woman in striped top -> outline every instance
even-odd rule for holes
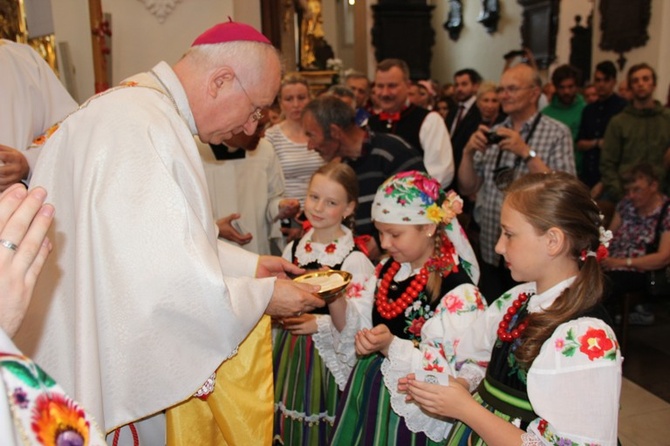
[[[317,152],[307,150],[307,140],[302,127],[301,118],[302,110],[310,100],[309,84],[303,77],[293,74],[285,76],[282,82],[278,97],[284,120],[267,130],[265,136],[273,146],[280,162],[285,179],[285,197],[296,198],[300,201],[301,209],[304,204],[308,184],[311,177],[318,168],[326,163]]]

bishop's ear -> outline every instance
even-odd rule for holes
[[[217,68],[210,73],[208,80],[208,92],[211,96],[215,97],[219,94],[221,89],[228,84],[232,85],[234,81],[235,77],[235,73],[231,68],[226,66],[222,66]]]

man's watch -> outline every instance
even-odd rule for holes
[[[537,154],[535,150],[531,149],[530,150],[527,156],[523,159],[524,163],[527,163],[537,156]]]

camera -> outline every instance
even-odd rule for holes
[[[503,137],[494,131],[489,131],[484,135],[486,135],[486,139],[488,144],[492,145],[493,144],[497,144],[501,141],[502,141]]]

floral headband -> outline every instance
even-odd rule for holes
[[[462,212],[463,201],[455,192],[451,191],[447,194],[442,191],[439,182],[423,172],[416,171],[400,172],[386,180],[379,188],[374,199],[371,212],[373,221],[392,224],[449,224],[455,216]]]
[[[423,172],[416,171],[400,172],[386,180],[378,189],[372,205],[371,217],[373,221],[382,223],[411,225],[434,224],[443,223],[445,232],[454,247],[461,264],[476,285],[480,274],[477,259],[464,231],[455,217],[462,212],[463,200],[453,190],[445,194],[438,181]]]

